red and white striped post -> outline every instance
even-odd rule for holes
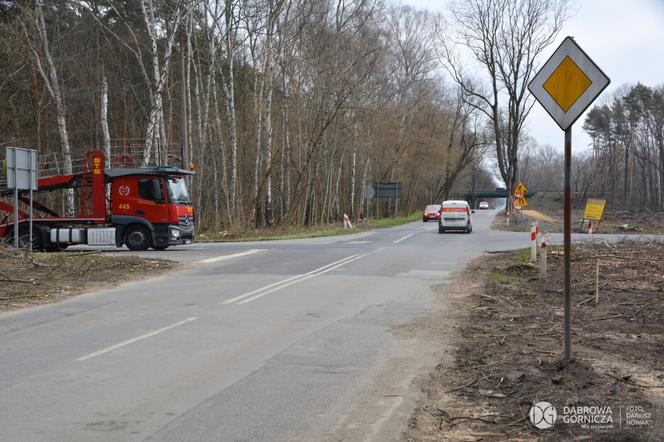
[[[538,237],[539,229],[538,222],[536,221],[531,224],[530,238],[531,242],[531,261],[536,263],[537,259]]]

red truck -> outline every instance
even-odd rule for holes
[[[163,250],[172,245],[189,244],[194,240],[194,212],[187,189],[185,177],[195,172],[172,166],[135,166],[130,156],[120,156],[120,166],[105,168],[105,158],[101,151],[87,151],[81,165],[80,170],[71,174],[54,174],[38,178],[38,188],[33,199],[33,249],[47,251],[60,250],[72,244],[86,244],[95,246],[126,245],[129,249],[142,251],[151,247],[157,250]],[[39,194],[62,189],[78,189],[79,214],[73,216],[62,216],[38,201]],[[5,197],[5,202],[0,198],[0,237],[11,243],[14,236],[13,201],[14,190],[0,182],[0,197]],[[28,214],[23,210],[19,210],[19,245],[25,247],[28,243]],[[29,200],[24,192],[19,198],[28,208]],[[107,196],[107,184],[110,184],[110,192]]]

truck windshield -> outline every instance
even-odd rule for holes
[[[171,202],[178,203],[190,204],[189,196],[185,181],[183,178],[172,177],[168,177],[166,180],[168,188],[169,196]]]

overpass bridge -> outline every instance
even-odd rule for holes
[[[490,199],[507,198],[507,192],[505,188],[496,188],[492,189],[477,189],[474,191],[470,191],[460,194],[464,200],[468,201],[472,208],[476,208],[479,201]],[[527,192],[525,196],[527,199],[532,197],[541,191],[531,191]]]
[[[486,199],[507,198],[507,192],[505,188],[496,188],[494,189],[477,189],[474,191],[470,191],[463,194],[463,198],[467,201],[471,201],[481,199]],[[529,198],[537,194],[537,191],[526,192],[525,198]]]

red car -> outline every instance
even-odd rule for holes
[[[440,218],[441,205],[435,204],[431,205],[427,205],[423,213],[423,222],[426,222],[430,220],[434,220],[438,221]]]

